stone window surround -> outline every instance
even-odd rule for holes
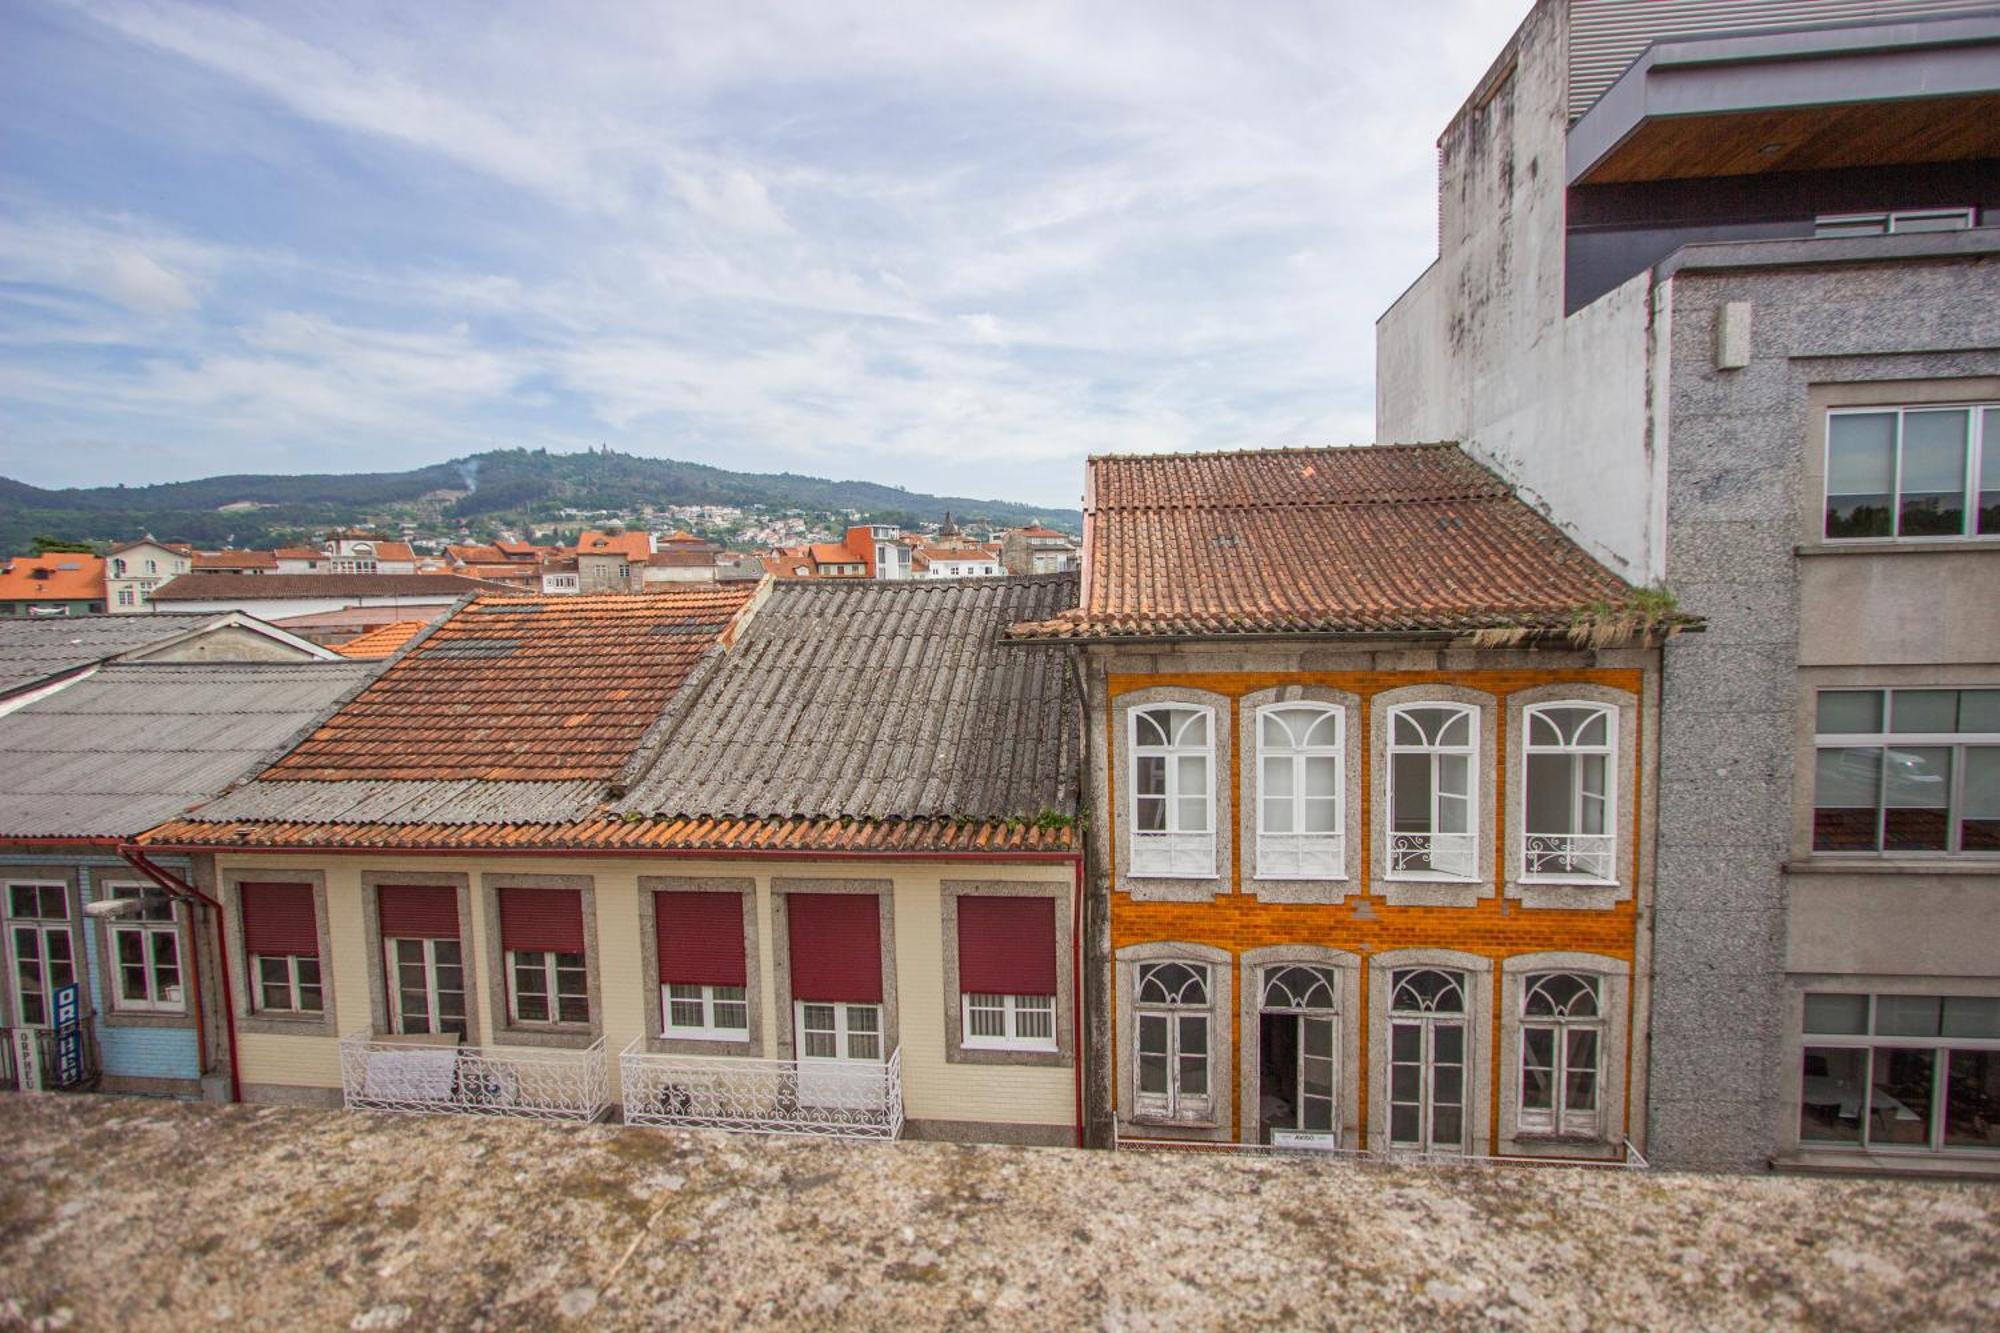
[[[567,875],[484,873],[480,877],[480,906],[486,940],[485,960],[486,988],[491,1013],[494,1044],[582,1049],[591,1046],[602,1034],[605,1003],[601,982],[593,876]],[[508,1000],[508,982],[499,906],[500,888],[571,890],[580,892],[590,1013],[589,1023],[517,1024],[512,1020]]]
[[[1235,1139],[1234,1095],[1226,1079],[1235,1068],[1231,1016],[1236,972],[1232,956],[1225,950],[1211,946],[1179,941],[1154,941],[1128,945],[1116,951],[1114,962],[1116,1027],[1115,1038],[1116,1120],[1139,1134],[1225,1142]],[[1209,966],[1210,1066],[1211,1118],[1205,1121],[1173,1120],[1135,1115],[1137,1066],[1136,1033],[1136,979],[1140,963],[1180,960]]]
[[[1564,682],[1515,691],[1505,698],[1507,725],[1505,895],[1528,909],[1607,910],[1634,897],[1633,873],[1636,824],[1639,700],[1632,692],[1595,684]],[[1608,705],[1615,708],[1612,762],[1615,778],[1613,793],[1614,882],[1610,884],[1525,880],[1526,709],[1530,706],[1568,701]]]
[[[1466,1155],[1485,1156],[1491,1141],[1492,1058],[1487,1046],[1491,1030],[1493,959],[1480,955],[1438,948],[1414,948],[1377,953],[1368,960],[1368,982],[1370,990],[1368,1047],[1370,1051],[1368,1145],[1380,1151],[1390,1151],[1389,1111],[1390,1029],[1394,971],[1429,967],[1464,973],[1467,1005],[1465,1057]]]
[[[1908,538],[1846,539],[1828,543],[1824,534],[1825,472],[1828,443],[1827,420],[1830,409],[1907,406],[1952,406],[2000,401],[2000,376],[1969,376],[1945,379],[1821,382],[1807,386],[1798,540],[1800,545],[1832,550],[1877,553],[1947,549],[1979,549],[1992,544],[1992,538],[1964,537],[1937,539]]]
[[[1075,997],[1072,884],[1068,881],[998,880],[942,880],[941,885],[945,1057],[948,1064],[1070,1067],[1075,1061]],[[961,897],[1029,897],[1050,899],[1054,904],[1056,967],[1054,1020],[1057,1048],[1053,1051],[986,1049],[965,1049],[962,1044],[964,1018],[958,959],[958,902]]]
[[[1239,957],[1240,1030],[1244,1034],[1236,1084],[1249,1096],[1261,1096],[1261,1040],[1259,1029],[1265,975],[1288,965],[1308,965],[1334,969],[1336,999],[1335,1021],[1339,1046],[1336,1131],[1338,1146],[1351,1147],[1359,1142],[1359,1099],[1361,1047],[1359,992],[1363,955],[1326,946],[1299,943],[1267,946],[1244,951]],[[1261,1124],[1261,1108],[1247,1108],[1240,1134],[1242,1142],[1257,1143]]]
[[[872,894],[878,898],[879,944],[882,971],[883,1059],[900,1047],[900,1032],[894,921],[894,883],[892,879],[773,877],[770,886],[772,925],[774,1003],[777,1011],[777,1059],[797,1060],[790,967],[788,898],[792,894]]]
[[[645,998],[645,1048],[649,1053],[662,1054],[762,1057],[764,1053],[759,947],[757,933],[757,894],[755,877],[644,876],[638,877],[639,937],[641,944],[642,987]],[[741,895],[748,1039],[744,1041],[712,1040],[665,1036],[663,1007],[659,977],[658,926],[655,895],[679,893],[731,893]]]
[[[271,1035],[339,1035],[335,971],[330,932],[325,871],[315,869],[234,867],[221,871],[219,889],[224,908],[226,946],[234,961],[236,1025],[240,1032]],[[310,885],[313,895],[323,1010],[319,1016],[293,1015],[259,1009],[256,1005],[258,990],[244,941],[241,892],[243,883],[281,883]]]
[[[195,905],[174,894],[168,898],[174,905],[174,923],[182,981],[183,1005],[181,1012],[121,1009],[119,1002],[121,980],[112,933],[114,919],[100,919],[89,926],[95,930],[102,996],[95,1016],[106,1027],[174,1029],[193,1029],[196,1025],[194,1006],[198,987],[191,974],[198,967],[194,923]],[[108,867],[93,870],[90,876],[93,901],[110,899],[112,889],[136,887],[164,894],[160,887],[135,871],[127,877]]]
[[[1377,692],[1369,699],[1370,807],[1374,824],[1370,861],[1373,892],[1391,906],[1471,907],[1494,894],[1493,853],[1500,699],[1492,693],[1452,683],[1429,682]],[[1389,745],[1393,707],[1430,703],[1472,704],[1477,710],[1478,735],[1474,763],[1476,777],[1474,818],[1476,878],[1464,881],[1391,878],[1388,873],[1391,812],[1388,799]]]
[[[80,992],[86,1020],[98,1015],[94,989],[89,983],[88,960],[82,950],[88,919],[81,911],[78,870],[72,866],[38,866],[30,864],[0,865],[0,892],[9,883],[63,884],[65,891],[65,903],[72,933],[74,963],[80,981],[84,982]],[[15,979],[13,975],[13,947],[10,933],[0,944],[0,958],[4,960],[9,975],[0,982],[0,1018],[10,1024],[14,1022]],[[0,900],[0,921],[11,922],[8,902]]]
[[[480,1025],[477,998],[470,877],[463,873],[362,871],[360,876],[364,937],[368,952],[368,969],[372,1033],[380,1039],[391,1035],[386,952],[380,927],[379,890],[383,885],[448,887],[455,890],[466,1007],[467,1032],[462,1044],[472,1047],[480,1046]]]
[[[1367,743],[1366,710],[1359,695],[1340,689],[1314,684],[1292,684],[1245,693],[1237,702],[1243,725],[1242,793],[1237,803],[1240,844],[1243,850],[1243,881],[1246,891],[1265,902],[1335,904],[1363,891],[1360,854],[1363,838],[1357,825],[1363,805],[1361,798],[1361,753]],[[1259,710],[1270,705],[1317,702],[1342,709],[1342,818],[1344,878],[1339,880],[1263,879],[1257,877],[1257,845],[1261,782]]]
[[[1189,686],[1161,685],[1126,691],[1111,699],[1114,777],[1110,789],[1117,794],[1113,816],[1117,871],[1114,889],[1127,892],[1138,902],[1207,901],[1229,890],[1234,854],[1234,818],[1229,808],[1235,799],[1229,780],[1236,703],[1230,696]],[[1158,704],[1181,704],[1211,708],[1211,776],[1216,873],[1213,878],[1135,877],[1129,874],[1131,855],[1132,710]]]
[[[1630,963],[1612,956],[1573,951],[1556,951],[1509,956],[1501,962],[1502,1015],[1499,1059],[1501,1152],[1525,1155],[1617,1155],[1623,1146],[1627,1095],[1625,1075],[1630,1014]],[[1598,1084],[1599,1088],[1598,1133],[1587,1137],[1539,1132],[1524,1133],[1519,1129],[1520,1055],[1524,1019],[1522,1009],[1528,975],[1564,972],[1592,975],[1599,980],[1601,1027]]]

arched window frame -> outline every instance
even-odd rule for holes
[[[1348,711],[1338,704],[1293,699],[1276,701],[1257,706],[1251,724],[1256,730],[1256,767],[1253,790],[1256,858],[1255,878],[1266,880],[1341,880],[1346,878],[1347,771]],[[1307,742],[1330,719],[1334,738],[1330,744],[1291,744],[1279,749],[1268,744],[1267,721],[1285,730],[1288,739],[1296,741],[1295,725],[1280,714],[1314,715],[1305,730]],[[1311,759],[1323,760],[1322,770],[1331,772],[1332,788],[1329,796],[1307,796],[1305,785]],[[1306,831],[1307,800],[1331,800],[1332,830]],[[1268,789],[1275,760],[1289,768],[1289,796],[1274,797]],[[1270,829],[1267,806],[1274,800],[1289,801],[1289,830]]]
[[[1471,883],[1480,878],[1479,848],[1481,768],[1480,707],[1454,699],[1418,699],[1390,706],[1385,720],[1387,757],[1383,830],[1388,853],[1387,878]],[[1395,830],[1397,755],[1413,753],[1431,755],[1430,827],[1427,831]],[[1438,780],[1439,759],[1448,755],[1465,757],[1464,791],[1446,798],[1465,801],[1464,829],[1460,832],[1439,832],[1441,785]],[[1408,715],[1421,710],[1442,710],[1460,715],[1466,723],[1463,742],[1448,745],[1426,736],[1421,744],[1409,744],[1401,735],[1405,718],[1411,726],[1419,725]],[[1448,722],[1437,731],[1442,739]],[[1437,868],[1442,861],[1448,868]]]
[[[1133,708],[1128,715],[1127,812],[1130,837],[1129,873],[1133,877],[1211,879],[1216,875],[1217,800],[1216,795],[1218,711],[1210,705],[1190,702],[1162,701]],[[1140,779],[1143,763],[1148,758],[1162,759],[1163,785],[1159,792],[1142,791]],[[1202,762],[1202,783],[1198,794],[1182,789],[1182,760],[1199,757]],[[1181,828],[1184,802],[1197,794],[1202,802],[1203,828]],[[1156,799],[1162,802],[1162,828],[1144,829],[1140,814],[1142,801]],[[1195,718],[1201,719],[1203,739],[1195,743],[1182,743]],[[1142,726],[1150,722],[1166,743],[1142,742]],[[1175,719],[1170,724],[1159,721],[1162,715]]]
[[[1605,988],[1601,976],[1565,970],[1528,973],[1522,977],[1518,1081],[1516,1087],[1519,1132],[1593,1138],[1600,1136],[1605,1102]],[[1558,985],[1576,988],[1567,1004],[1550,1004],[1547,1012],[1536,1012],[1538,998],[1552,998],[1551,988]],[[1588,1068],[1588,1093],[1582,1097],[1573,1083],[1581,1065]],[[1588,996],[1587,1012],[1578,1012],[1578,999]],[[1543,1071],[1546,1080],[1531,1078],[1533,1071]]]
[[[1619,708],[1595,699],[1563,699],[1534,702],[1522,708],[1523,743],[1519,773],[1523,797],[1519,810],[1521,856],[1519,873],[1523,882],[1611,884],[1617,881],[1618,856]],[[1571,757],[1570,823],[1582,824],[1589,796],[1580,779],[1583,757],[1597,756],[1603,758],[1596,800],[1601,804],[1600,833],[1535,833],[1528,828],[1533,758],[1553,754]],[[1550,714],[1561,709],[1583,709],[1603,722],[1603,743],[1584,743],[1574,740],[1589,723],[1579,723],[1570,736],[1563,736],[1560,725]],[[1559,737],[1557,744],[1549,744],[1545,738],[1552,729]]]
[[[1498,996],[1500,1048],[1494,1064],[1499,1083],[1498,1151],[1507,1154],[1614,1159],[1622,1155],[1626,1132],[1644,1150],[1643,1115],[1628,1128],[1626,1114],[1627,1103],[1644,1104],[1643,1058],[1636,1065],[1627,1058],[1630,1051],[1645,1052],[1643,1029],[1631,1031],[1632,965],[1630,959],[1581,951],[1548,951],[1513,955],[1505,959]],[[1572,1113],[1565,1125],[1559,1115],[1523,1115],[1526,1030],[1530,1025],[1558,1022],[1596,1024],[1598,1066],[1596,1110],[1588,1115]],[[1528,1015],[1530,986],[1540,977],[1565,973],[1596,984],[1597,1018]]]
[[[1213,965],[1199,960],[1158,959],[1137,963],[1134,986],[1135,1038],[1134,1112],[1171,1120],[1208,1120],[1214,1104],[1217,1066],[1213,998],[1215,981]],[[1163,1060],[1163,1089],[1146,1089],[1146,1063],[1150,1055]],[[1164,976],[1176,968],[1185,973],[1170,991],[1165,988]],[[1199,1089],[1191,1091],[1188,1085],[1198,1079]]]

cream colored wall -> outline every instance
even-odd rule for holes
[[[325,873],[336,1028],[342,1036],[369,1032],[372,1021],[361,882],[363,871],[468,875],[477,898],[481,874],[590,875],[594,889],[600,993],[595,998],[612,1067],[613,1099],[619,1098],[615,1055],[644,1034],[646,987],[657,984],[644,975],[640,935],[639,876],[750,877],[756,882],[763,1050],[775,1052],[781,1015],[775,1011],[771,879],[892,879],[895,884],[895,968],[907,1119],[1063,1126],[1074,1121],[1074,1070],[1064,1067],[953,1064],[946,1062],[946,1023],[958,1018],[945,1012],[942,880],[963,879],[1054,882],[1065,890],[1058,910],[1072,912],[1073,873],[1068,865],[770,862],[718,860],[559,859],[362,856],[282,856],[258,853],[218,856],[218,872],[236,868],[316,870]],[[339,1088],[340,1072],[336,1042],[330,1038],[242,1033],[238,1040],[243,1084]],[[486,913],[475,906],[472,916],[473,951],[468,963],[467,991],[488,1044],[502,1045],[483,970],[488,953]]]

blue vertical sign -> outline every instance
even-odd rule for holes
[[[53,1000],[53,1023],[56,1033],[54,1082],[58,1088],[68,1088],[83,1080],[82,1044],[83,1036],[79,1019],[80,989],[79,984],[71,983],[55,989]]]

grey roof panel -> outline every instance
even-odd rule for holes
[[[0,695],[107,660],[118,655],[183,635],[217,620],[221,613],[211,611],[192,613],[0,618]]]
[[[264,781],[246,784],[205,805],[196,812],[202,820],[288,821],[342,823],[530,823],[567,822],[588,816],[602,799],[603,785],[595,781],[491,781],[469,780],[405,781]]]

